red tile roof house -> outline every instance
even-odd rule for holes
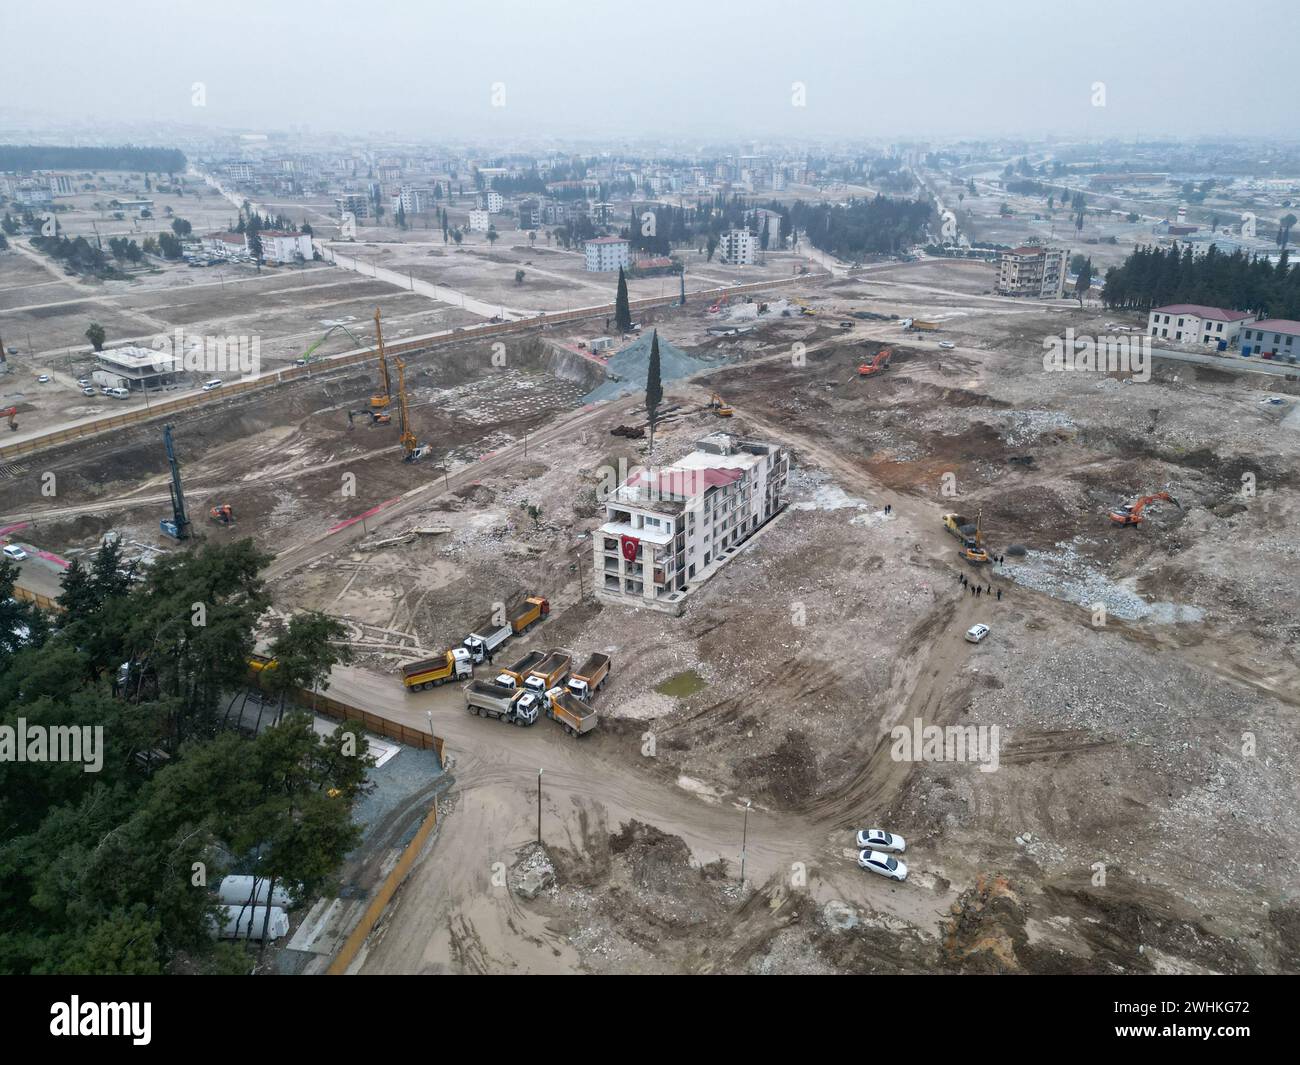
[[[1147,332],[1151,337],[1182,344],[1223,344],[1226,348],[1235,346],[1242,328],[1254,321],[1255,317],[1252,313],[1193,304],[1174,304],[1153,309],[1149,313]]]

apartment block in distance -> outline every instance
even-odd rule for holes
[[[760,528],[781,510],[790,466],[787,451],[773,444],[744,440],[720,431],[699,441],[695,450],[670,467],[636,470],[604,499],[606,521],[593,534],[594,570],[593,587],[601,601],[682,613],[687,595],[710,578]]]
[[[1069,249],[1040,246],[1022,246],[1000,254],[996,292],[1001,295],[1031,298],[1059,298],[1063,297],[1069,256]]]
[[[584,243],[585,269],[590,272],[609,272],[628,267],[630,263],[630,241],[621,238],[609,236],[590,239]]]

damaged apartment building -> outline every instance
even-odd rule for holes
[[[636,470],[604,499],[606,521],[593,535],[595,591],[603,601],[681,613],[687,595],[714,574],[746,540],[782,509],[789,468],[788,452],[773,444],[741,440],[728,433],[714,433],[697,442],[695,450],[670,467]]]

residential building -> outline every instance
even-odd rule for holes
[[[484,207],[490,213],[500,214],[504,208],[504,197],[498,192],[488,189],[481,198],[480,206]]]
[[[469,211],[469,229],[473,232],[487,232],[491,224],[489,212],[483,209],[473,209]]]
[[[1241,354],[1246,355],[1256,354],[1267,355],[1289,362],[1295,362],[1300,356],[1300,321],[1280,319],[1266,319],[1247,324],[1241,335]]]
[[[616,237],[608,236],[587,240],[584,245],[585,267],[588,272],[609,272],[628,267],[630,263],[630,244],[628,240]]]
[[[789,455],[777,445],[741,439],[719,431],[697,442],[697,449],[669,468],[636,470],[604,499],[605,521],[593,534],[594,587],[598,596],[606,601],[681,613],[686,595],[713,575],[750,536],[781,510],[789,469]]]
[[[1244,312],[1201,305],[1178,304],[1159,307],[1149,311],[1147,334],[1152,337],[1177,343],[1216,344],[1221,341],[1228,347],[1236,346],[1241,329],[1254,321],[1254,315]]]
[[[351,213],[357,221],[369,217],[371,201],[368,196],[358,193],[345,193],[335,198],[336,210],[341,218],[344,213]]]
[[[393,207],[394,213],[399,205],[407,216],[422,213],[433,209],[435,203],[432,189],[403,183],[400,188]]]
[[[232,181],[245,182],[252,181],[255,173],[254,163],[241,161],[226,164],[224,168],[226,174]]]
[[[274,230],[262,230],[259,234],[262,246],[263,258],[275,262],[292,262],[300,255],[308,261],[313,258],[313,248],[311,238],[304,234],[294,232]]]
[[[747,229],[732,229],[721,237],[717,250],[721,262],[728,265],[752,265],[755,261],[758,248],[758,238]]]
[[[132,391],[159,388],[174,383],[180,368],[174,355],[165,351],[133,346],[106,350],[96,353],[95,369],[118,375],[126,381],[125,387]]]
[[[1069,256],[1069,249],[1030,245],[1018,247],[999,256],[999,275],[995,290],[1000,295],[1034,298],[1059,298],[1063,296]]]
[[[202,239],[203,248],[211,254],[223,257],[246,254],[246,239],[243,233],[217,232],[205,235]]]
[[[75,193],[74,179],[70,174],[48,174],[49,189],[52,196],[69,196]]]
[[[524,229],[535,229],[541,225],[541,209],[539,201],[533,197],[519,202],[518,209],[519,228]]]

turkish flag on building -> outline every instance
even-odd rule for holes
[[[640,544],[640,539],[626,535],[621,535],[620,538],[622,558],[629,563],[635,562],[637,558]]]

